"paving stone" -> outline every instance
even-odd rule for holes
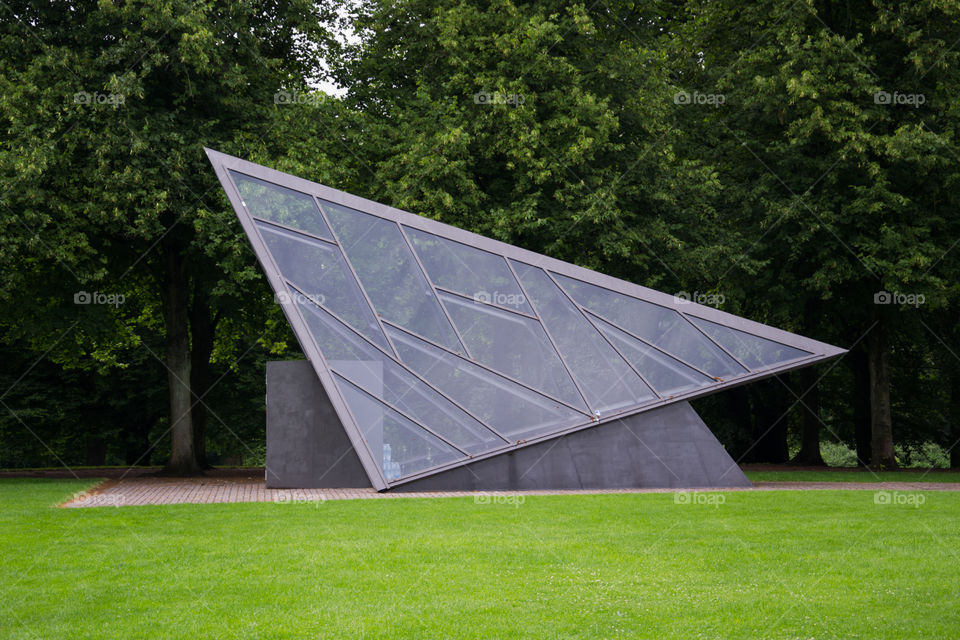
[[[423,492],[378,492],[371,488],[341,489],[268,489],[263,479],[245,478],[162,478],[134,477],[108,480],[62,504],[66,508],[179,504],[235,503],[244,502],[306,503],[333,500],[470,497],[484,502],[512,499],[521,496],[648,493],[676,493],[677,489],[538,490],[524,491],[461,492],[455,491]],[[894,491],[960,491],[960,483],[885,482],[879,483],[811,482],[757,482],[753,488],[718,489],[698,488],[697,493],[710,493],[718,491],[829,490]]]

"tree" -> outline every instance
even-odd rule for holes
[[[117,365],[122,349],[139,342],[138,335],[151,328],[163,329],[164,352],[156,355],[168,370],[171,452],[166,471],[177,474],[195,473],[200,469],[193,423],[203,425],[203,394],[221,310],[259,304],[243,298],[251,282],[263,286],[232,213],[210,191],[219,188],[201,149],[205,145],[233,151],[247,139],[264,136],[278,89],[302,83],[316,72],[330,9],[299,0],[278,4],[238,1],[198,4],[176,0],[164,4],[73,2],[16,2],[4,6],[8,18],[0,22],[2,147],[0,169],[7,186],[1,196],[5,214],[2,221],[4,278],[0,294],[13,311],[2,318],[8,339],[26,339],[41,353],[47,350],[60,361],[87,366]],[[124,296],[129,301],[112,307],[100,304],[74,305],[73,295],[83,291]]]
[[[957,6],[930,2],[845,5],[808,0],[790,5],[764,2],[746,7],[739,3],[704,3],[696,6],[682,40],[687,56],[678,73],[695,89],[725,97],[723,108],[707,109],[700,132],[708,142],[730,203],[728,224],[752,231],[752,251],[766,266],[760,273],[738,268],[729,275],[754,280],[754,300],[775,314],[793,316],[793,327],[821,338],[864,347],[868,354],[873,467],[895,468],[890,394],[891,338],[913,313],[909,300],[923,299],[928,308],[944,307],[949,297],[940,258],[948,250],[951,226],[944,215],[957,202],[955,198],[958,161],[943,131],[955,130],[955,107],[946,86],[956,87],[957,53],[944,48],[960,37]],[[736,30],[722,28],[734,20],[742,27]],[[804,314],[814,304],[820,312]]]
[[[669,17],[661,14],[661,3],[613,7],[555,2],[367,2],[354,20],[361,41],[334,65],[334,74],[347,90],[344,104],[365,114],[379,141],[361,157],[370,168],[364,195],[464,228],[641,283],[676,292],[690,276],[710,269],[698,249],[716,228],[709,199],[716,182],[698,163],[679,160],[672,149],[682,133],[675,128],[665,54],[655,46]]]

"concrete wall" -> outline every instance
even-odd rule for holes
[[[352,488],[372,486],[310,362],[304,361],[267,362],[266,454],[266,484],[268,488]]]
[[[681,402],[543,442],[399,486],[394,491],[651,488],[695,488],[752,486],[746,477],[688,403]]]

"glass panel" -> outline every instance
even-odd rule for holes
[[[754,370],[769,367],[779,363],[804,357],[811,356],[808,352],[785,345],[709,321],[694,317],[688,316],[694,323],[747,366]]]
[[[317,207],[313,198],[309,195],[232,171],[229,172],[243,201],[251,215],[276,222],[332,240],[333,238]]]
[[[593,409],[604,413],[637,405],[655,398],[654,394],[604,339],[597,330],[563,294],[542,269],[511,261],[539,316],[549,330],[572,373],[579,383]]]
[[[441,298],[473,357],[484,364],[532,386],[537,389],[587,410],[573,382],[539,322],[519,315],[447,294],[440,293]]]
[[[603,316],[618,326],[714,376],[724,378],[746,374],[745,370],[719,348],[708,340],[675,311],[594,285],[558,274],[554,274],[573,299],[582,306]]]
[[[590,419],[561,404],[540,396],[517,384],[497,376],[462,358],[455,356],[394,328],[387,326],[387,332],[399,351],[401,358],[407,365],[500,433],[517,440],[543,435],[585,422]]]
[[[463,350],[451,326],[395,223],[324,201],[322,205],[330,220],[346,254],[358,275],[377,312],[387,319],[422,336],[458,352]]]
[[[611,325],[599,319],[593,318],[594,323],[608,336],[616,347],[662,396],[667,396],[713,384],[714,380],[663,354],[641,341],[637,340]]]
[[[269,250],[277,263],[283,277],[301,289],[312,301],[325,306],[338,315],[359,331],[384,348],[390,348],[370,308],[338,249],[334,246],[257,221],[257,226]]]
[[[464,455],[393,410],[377,401],[340,376],[334,374],[345,401],[349,406],[376,460],[380,461],[385,478],[389,482],[440,465],[463,459]]]
[[[307,301],[299,301],[309,328],[329,366],[374,396],[394,406],[467,452],[476,455],[504,445],[504,441],[480,423],[376,349],[365,343],[329,314]]]
[[[533,312],[503,257],[416,229],[404,227],[433,284],[461,293],[482,302],[489,302],[504,307],[531,314]]]

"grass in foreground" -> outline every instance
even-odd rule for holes
[[[673,494],[515,497],[480,505],[472,499],[397,499],[294,504],[185,505],[67,510],[51,507],[91,482],[13,478],[0,481],[0,637],[7,638],[591,638],[871,638],[956,637],[960,632],[960,615],[956,607],[960,505],[960,493],[912,493],[912,504],[876,504],[873,492],[843,491],[686,494],[678,501]]]
[[[776,471],[745,471],[746,476],[753,482],[787,481],[792,482],[856,482],[860,483],[893,482],[960,483],[960,472],[948,471],[886,471],[876,472],[865,470],[835,471],[778,470]]]

